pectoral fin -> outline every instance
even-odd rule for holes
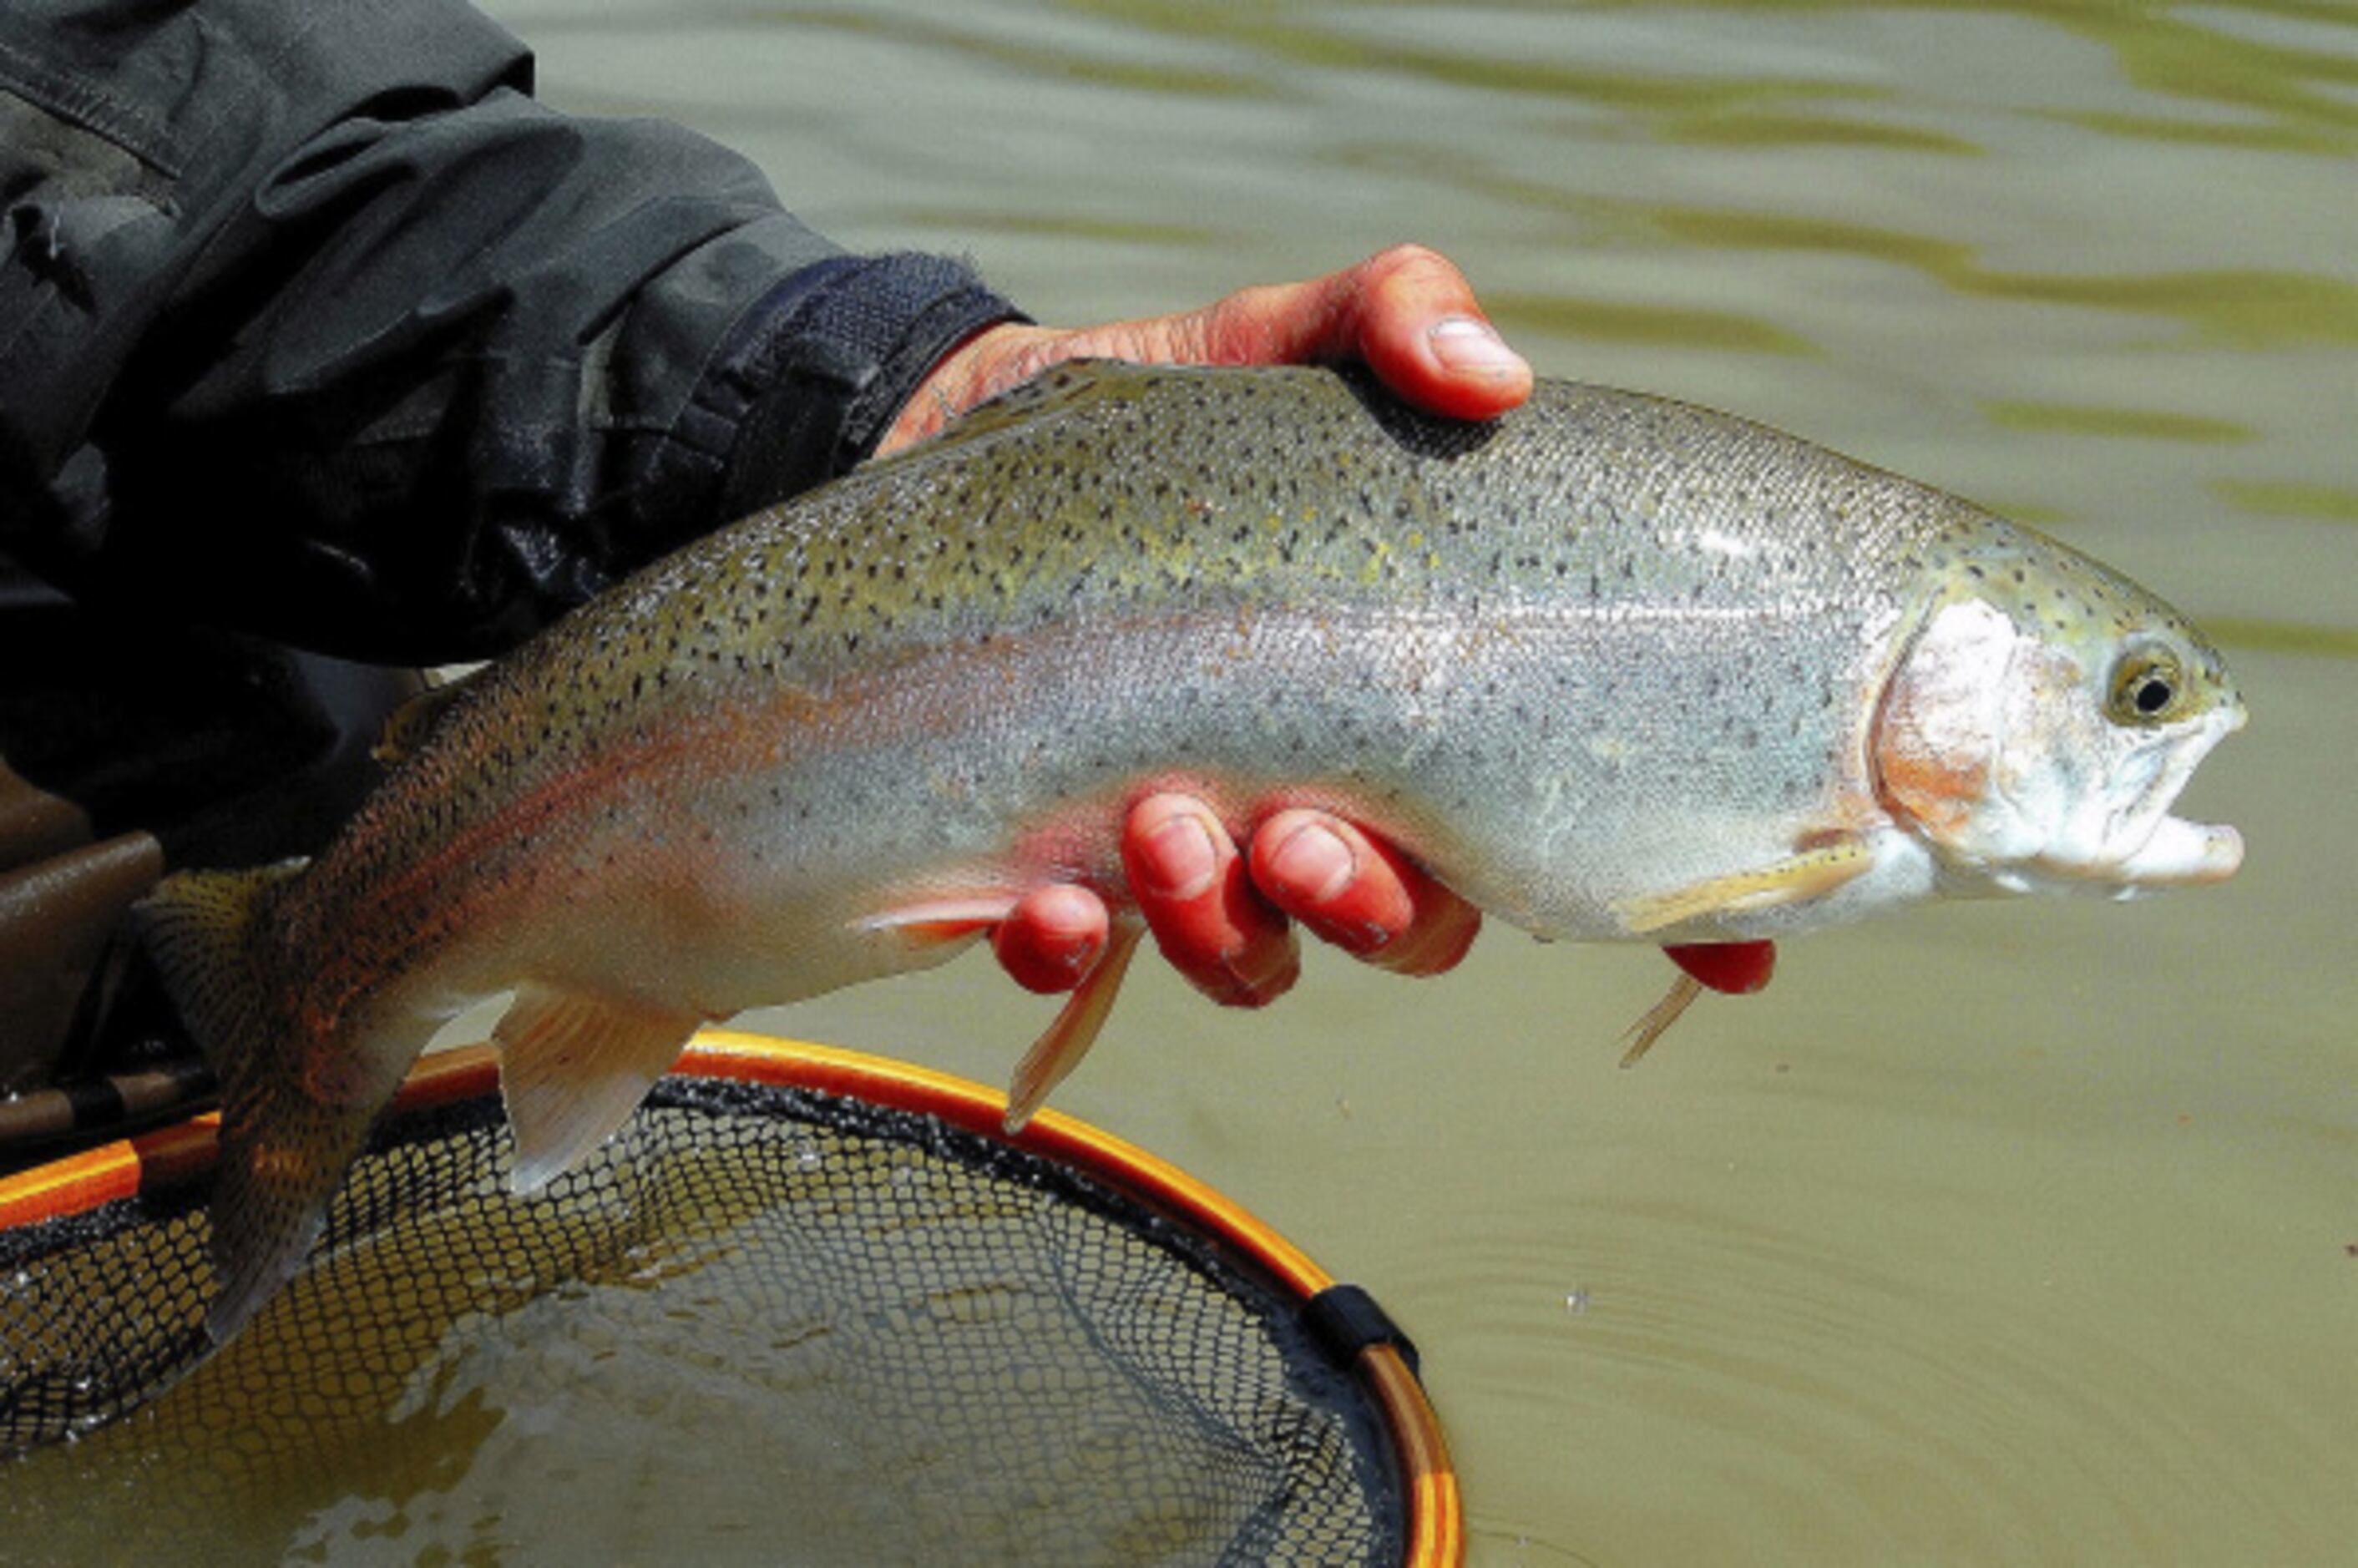
[[[1115,916],[1104,952],[1048,1028],[1017,1065],[1002,1123],[1009,1133],[1020,1132],[1053,1089],[1076,1067],[1096,1039],[1112,1006],[1144,927],[1134,914]]]
[[[1826,895],[1866,871],[1874,862],[1866,838],[1848,834],[1764,868],[1715,878],[1666,893],[1646,895],[1622,902],[1616,909],[1628,935],[1642,935],[1703,916],[1781,905]]]
[[[527,984],[493,1032],[501,1052],[502,1089],[517,1146],[510,1190],[528,1194],[579,1162],[622,1126],[704,1020],[694,1011],[649,1007],[636,1001]]]

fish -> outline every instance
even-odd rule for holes
[[[404,761],[310,863],[172,875],[142,907],[148,947],[223,1087],[208,1334],[224,1342],[295,1272],[374,1118],[436,1029],[481,999],[514,993],[495,1030],[519,1191],[540,1187],[614,1133],[695,1030],[711,1021],[943,962],[1046,881],[1092,888],[1114,914],[1109,946],[1019,1069],[1009,1119],[1025,1117],[1095,1038],[1142,927],[1123,882],[1118,829],[1128,806],[1162,789],[1194,793],[1241,833],[1286,806],[1321,807],[1368,827],[1486,912],[1546,940],[1758,945],[1932,898],[2088,890],[2117,896],[2228,877],[2244,854],[2237,832],[2169,814],[2197,764],[2246,714],[2222,655],[2181,614],[2106,566],[1964,501],[1744,419],[1651,395],[1551,380],[1504,417],[1465,424],[1411,411],[1360,373],[1329,368],[1210,369],[1076,361],[979,407],[942,436],[695,542],[589,602],[403,730]]]

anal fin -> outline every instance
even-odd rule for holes
[[[630,1000],[526,983],[493,1032],[501,1052],[502,1090],[517,1146],[509,1181],[511,1191],[529,1194],[579,1163],[621,1128],[705,1019],[689,1010],[653,1007]]]
[[[1113,919],[1106,948],[1053,1022],[1019,1063],[1011,1084],[1002,1125],[1009,1133],[1020,1132],[1058,1084],[1073,1071],[1094,1043],[1118,995],[1120,984],[1145,927],[1135,914],[1117,914]]]
[[[1703,916],[1782,905],[1829,894],[1870,869],[1874,860],[1866,838],[1847,834],[1766,867],[1714,878],[1665,893],[1645,895],[1622,902],[1615,908],[1629,935],[1644,935]]]

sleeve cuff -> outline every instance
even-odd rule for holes
[[[772,290],[732,327],[696,396],[698,404],[737,428],[719,496],[722,516],[738,516],[844,473],[869,455],[924,377],[957,345],[987,326],[1029,319],[982,283],[970,265],[949,258],[906,253],[873,257],[837,256],[801,269]]]

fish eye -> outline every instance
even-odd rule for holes
[[[2134,651],[2124,656],[2115,669],[2106,715],[2115,722],[2127,725],[2150,726],[2168,722],[2183,716],[2190,694],[2180,660],[2168,649],[2151,648]]]

